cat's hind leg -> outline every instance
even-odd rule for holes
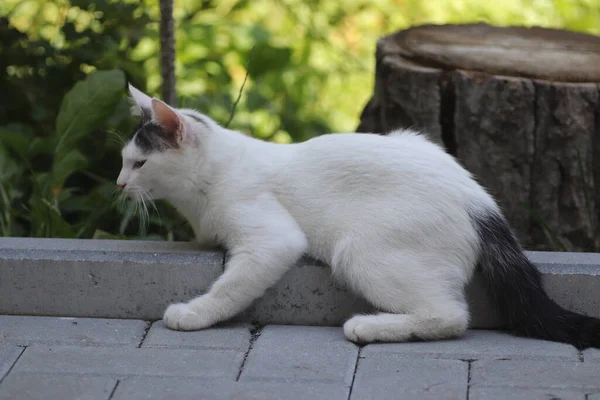
[[[404,342],[412,339],[435,340],[453,338],[462,336],[468,327],[468,313],[464,310],[455,309],[452,314],[438,313],[431,315],[417,313],[409,314],[403,314],[381,313],[373,315],[357,315],[349,319],[344,325],[344,333],[348,340],[358,343],[385,342]]]
[[[383,313],[371,315],[357,315],[349,319],[344,325],[345,336],[351,341],[360,343],[379,342],[401,342],[413,339],[432,340],[459,337],[467,330],[469,319],[469,315],[463,287],[468,275],[465,271],[451,265],[443,266],[431,264],[430,260],[426,261],[400,252],[394,252],[385,257],[373,258],[369,261],[362,257],[352,257],[353,263],[347,266],[345,273],[353,288]]]

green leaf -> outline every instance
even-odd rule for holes
[[[112,114],[123,93],[125,86],[125,76],[121,70],[110,70],[108,71],[98,71],[89,75],[85,80],[79,82],[67,93],[62,102],[56,122],[56,134],[59,139],[56,149],[57,158],[61,159],[74,145],[80,139],[95,129]]]
[[[46,199],[37,194],[34,194],[31,199],[31,217],[32,229],[31,236],[36,237],[75,238],[75,234],[71,226],[63,218],[56,206]]]
[[[28,157],[31,159],[41,154],[49,153],[53,153],[56,149],[55,138],[53,137],[44,138],[40,137],[36,137],[30,142],[28,152]]]
[[[135,236],[135,235],[131,237],[131,239],[136,240],[155,241],[165,241],[163,237],[158,234],[148,234],[150,235],[145,235],[141,236],[139,235]]]
[[[266,109],[270,104],[269,99],[264,96],[258,91],[249,91],[247,94],[246,105],[249,111],[256,111]]]
[[[47,232],[48,234],[44,237],[67,238],[75,238],[75,234],[70,224],[65,221],[57,208],[52,204],[48,201],[44,199],[42,202],[46,206],[47,218]]]
[[[66,179],[74,172],[86,167],[88,162],[84,155],[82,153],[75,149],[64,155],[61,159],[55,160],[52,169],[52,176],[50,184],[52,185],[52,189],[58,190],[63,184]]]
[[[290,62],[292,54],[292,49],[285,47],[276,47],[265,44],[263,45],[256,46],[251,55],[248,68],[250,77],[255,78],[270,72],[278,72],[288,66]]]
[[[26,126],[15,124],[0,126],[0,141],[4,143],[19,155],[24,158],[32,139],[33,134]]]
[[[92,237],[92,239],[99,239],[120,240],[126,240],[130,239],[126,236],[121,234],[112,234],[99,229],[96,229]]]
[[[9,154],[4,147],[0,143],[0,182],[6,182],[8,183],[10,179],[22,173],[22,170],[16,161],[11,158]]]

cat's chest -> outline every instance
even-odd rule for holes
[[[194,232],[196,233],[197,238],[206,241],[221,243],[223,238],[223,233],[222,231],[216,222],[218,219],[216,215],[208,210],[206,210],[210,212],[205,212],[197,216],[195,220]]]
[[[217,219],[215,214],[211,207],[207,207],[206,203],[201,207],[192,207],[191,204],[184,203],[180,203],[175,205],[176,207],[189,223],[193,230],[197,241],[201,243],[211,243],[215,242],[215,238],[219,233],[215,223]]]

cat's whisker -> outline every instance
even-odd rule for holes
[[[144,205],[141,195],[137,192],[135,192],[136,199],[136,203],[135,214],[138,218],[139,220],[138,235],[142,235],[144,231],[145,222]]]
[[[126,195],[123,193],[121,189],[116,188],[113,192],[112,195],[113,199],[112,203],[112,207],[117,209],[120,213],[124,212],[126,203],[128,199]]]
[[[126,139],[118,132],[113,130],[108,129],[104,131],[109,134],[109,140],[121,146],[122,147],[124,147],[127,143]]]
[[[145,235],[146,231],[147,224],[148,214],[147,208],[143,197],[141,196],[140,195],[139,208],[139,213],[138,215],[140,222],[138,233],[140,235]]]
[[[107,139],[108,142],[113,143],[117,145],[122,146],[122,145],[121,141],[113,137],[110,137],[110,135]]]
[[[155,212],[159,219],[159,225],[162,226],[162,220],[159,212],[157,207],[156,206],[154,199],[152,195],[147,189],[143,188],[140,188],[143,190],[143,194],[146,198],[145,200],[147,201]]]
[[[146,234],[150,221],[150,214],[148,208],[148,203],[150,203],[151,208],[154,209],[159,217],[160,222],[160,215],[150,192],[146,189],[140,186],[134,185],[130,185],[130,192],[135,205],[134,213],[139,219],[140,224],[139,229],[139,235]]]
[[[150,204],[159,217],[160,219],[160,214],[156,206],[154,199],[152,195],[148,190],[144,189],[144,194],[145,192],[146,199]]]

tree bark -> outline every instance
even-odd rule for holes
[[[374,94],[361,115],[360,132],[385,133],[393,129],[410,127],[425,132],[459,160],[497,199],[518,236],[526,247],[533,249],[600,251],[599,219],[600,205],[600,49],[600,38],[566,31],[537,28],[498,28],[483,24],[422,26],[398,32],[379,41],[376,56],[376,78]]]
[[[175,39],[173,13],[173,0],[160,0],[160,8],[161,12],[160,27],[161,56],[160,60],[162,80],[162,98],[168,105],[176,106],[175,68]]]

